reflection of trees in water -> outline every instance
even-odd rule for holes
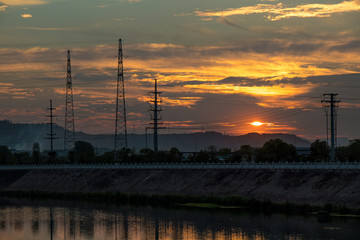
[[[7,229],[10,231],[12,227],[18,232],[24,231],[24,224],[28,226],[29,234],[35,237],[46,234],[48,239],[134,239],[135,237],[146,240],[161,239],[172,239],[177,240],[189,238],[198,239],[216,239],[220,237],[226,237],[231,238],[238,229],[238,226],[234,226],[228,223],[215,214],[214,215],[188,211],[145,208],[135,208],[129,207],[123,208],[101,209],[84,208],[36,207],[28,208],[28,212],[24,215],[24,209],[18,208],[11,208],[6,211],[0,209],[0,230],[6,231]],[[250,237],[255,235],[248,231],[247,233]],[[8,222],[12,225],[8,227]]]
[[[76,236],[76,225],[75,212],[70,210],[68,214],[69,216],[68,215],[69,229],[69,235],[75,238]]]
[[[53,209],[51,206],[49,209],[49,218],[48,227],[50,234],[50,239],[53,240],[54,230],[54,224]]]
[[[87,210],[81,210],[79,213],[78,219],[79,223],[79,227],[80,235],[84,236],[87,238],[92,238],[94,235],[94,214],[93,210],[89,209],[85,209]]]
[[[22,230],[24,226],[24,212],[22,208],[16,207],[18,208],[14,208],[13,213],[12,211],[13,217],[14,223],[13,221],[14,229],[17,231],[22,231]]]
[[[6,220],[0,220],[0,230],[5,230],[6,228]]]
[[[1,208],[0,213],[0,230],[2,231],[6,229],[6,214],[3,208],[2,210]]]
[[[312,217],[274,215],[270,216],[256,215],[241,213],[191,210],[177,209],[164,209],[145,207],[140,208],[132,207],[104,208],[87,206],[79,207],[46,207],[0,208],[0,237],[8,232],[15,231],[29,234],[29,238],[42,240],[55,239],[63,240],[76,239],[113,240],[126,240],[139,239],[144,240],[169,239],[173,240],[194,239],[210,240],[219,239],[305,239],[309,238],[318,239],[327,239],[334,230],[326,230],[323,223],[319,223],[316,218]],[[357,233],[359,221],[353,219],[346,222],[336,221],[332,223],[326,223],[327,227],[335,226],[346,231],[337,230],[338,237],[332,239],[359,239]]]
[[[109,237],[114,235],[116,230],[114,225],[114,220],[110,217],[106,217],[105,219],[104,217],[103,223],[104,229],[105,227],[106,236]]]
[[[31,220],[31,226],[32,232],[34,235],[38,233],[39,231],[39,221],[37,220]]]
[[[31,211],[31,228],[33,235],[35,235],[39,233],[39,229],[40,225],[39,221],[40,217],[40,213],[39,208],[32,208]]]
[[[128,215],[125,211],[122,215],[122,222],[123,226],[122,230],[123,234],[121,234],[122,238],[124,239],[128,239],[129,237],[129,231],[128,233],[129,229],[128,219]]]

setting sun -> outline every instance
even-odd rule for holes
[[[264,123],[256,121],[254,122],[252,122],[251,125],[256,126],[262,126]]]

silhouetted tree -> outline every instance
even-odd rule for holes
[[[39,162],[40,164],[40,147],[39,143],[35,143],[33,144],[32,153],[32,163],[38,164]]]
[[[90,143],[83,141],[76,141],[75,144],[74,152],[75,156],[75,159],[77,163],[93,163],[95,154],[94,153],[94,148]]]
[[[218,151],[218,160],[226,160],[224,161],[230,160],[231,150],[232,149],[228,148],[224,147],[225,148],[220,148]],[[223,159],[220,159],[221,158]]]
[[[115,158],[114,151],[108,151],[110,152],[106,152],[102,155],[96,157],[96,161],[99,163],[103,163],[108,164],[114,163]]]
[[[0,164],[9,164],[11,161],[12,156],[11,152],[8,148],[7,146],[0,146]]]
[[[263,147],[258,150],[257,157],[257,161],[264,162],[270,162],[274,161],[275,162],[296,161],[297,159],[297,155],[296,148],[292,145],[287,143],[280,139],[271,139],[264,144]]]
[[[250,161],[252,160],[253,148],[249,145],[242,145],[240,148],[239,152],[241,157],[241,161],[251,162]]]
[[[154,162],[155,160],[155,154],[153,150],[148,148],[144,148],[139,151],[140,155],[140,161],[143,162]]]
[[[207,152],[210,156],[210,160],[212,162],[218,161],[217,160],[217,150],[216,146],[212,145],[210,145],[209,147],[208,145],[206,152],[207,150]],[[206,162],[210,161],[209,160],[208,161],[204,161]]]
[[[117,152],[117,156],[120,162],[124,162],[128,163],[130,162],[134,162],[135,156],[134,158],[135,152],[135,150],[133,149],[127,148],[123,148],[121,149]]]
[[[209,162],[210,156],[208,152],[201,150],[200,152],[195,155],[195,162]]]
[[[13,154],[14,162],[18,163],[19,164],[30,164],[31,162],[31,158],[29,153],[27,152],[21,152],[19,153],[15,153]]]
[[[349,161],[349,151],[348,146],[341,146],[336,148],[336,157],[338,161],[344,162]]]
[[[327,145],[326,141],[321,141],[318,139],[311,144],[310,149],[310,157],[311,161],[327,161],[330,152],[330,148]]]
[[[47,153],[48,157],[47,161],[49,164],[57,162],[56,161],[57,154],[56,151],[52,151],[51,153],[51,151]]]
[[[160,150],[160,152],[159,150],[155,156],[155,162],[168,162],[168,153],[164,151]]]
[[[167,162],[180,162],[182,158],[182,153],[176,148],[174,147],[169,150],[167,158]]]
[[[355,139],[350,141],[350,145],[347,147],[348,151],[348,161],[352,161],[350,162],[356,161],[360,161],[360,139]]]
[[[74,164],[76,160],[75,157],[75,150],[72,150],[68,152],[67,157],[69,162],[73,164],[73,162]]]

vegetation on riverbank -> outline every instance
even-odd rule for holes
[[[238,196],[201,196],[179,195],[172,194],[164,195],[129,194],[117,192],[94,192],[90,193],[78,192],[72,192],[68,193],[62,192],[34,191],[0,191],[0,197],[23,198],[33,200],[67,200],[76,201],[97,202],[109,204],[148,205],[158,207],[189,207],[213,209],[220,209],[224,210],[229,209],[233,211],[244,211],[270,213],[297,214],[304,215],[313,214],[322,211],[330,212],[330,216],[343,216],[360,217],[360,209],[351,209],[343,205],[335,205],[328,203],[323,206],[318,206],[307,204],[297,204],[288,202],[282,203],[274,203],[269,200],[263,200],[249,199]]]
[[[137,153],[135,149],[123,148],[117,152],[118,159],[114,159],[114,151],[104,153],[103,155],[97,155],[93,146],[89,143],[82,141],[76,141],[74,150],[69,152],[67,157],[58,157],[56,152],[50,152],[46,154],[39,153],[39,146],[35,144],[32,153],[27,152],[13,153],[9,150],[7,146],[0,146],[0,164],[48,164],[55,163],[60,164],[64,163],[69,164],[77,163],[84,164],[105,163],[109,164],[120,163],[149,163],[160,162],[165,163],[194,162],[198,163],[219,162],[229,162],[236,163],[253,161],[254,162],[324,162],[329,161],[329,156],[330,150],[325,141],[316,140],[311,145],[310,149],[300,154],[294,146],[285,142],[280,139],[271,139],[264,144],[262,148],[254,148],[249,145],[243,145],[238,149],[233,151],[229,148],[223,148],[217,149],[214,145],[195,153],[182,153],[176,148],[172,148],[168,151],[159,151],[156,153],[150,149],[142,149]],[[337,160],[343,162],[349,162],[360,161],[360,140],[356,139],[351,141],[349,146],[337,147]]]

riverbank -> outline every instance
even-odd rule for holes
[[[56,170],[0,170],[0,192],[48,192],[68,195],[75,194],[119,194],[133,196],[165,196],[169,197],[174,196],[200,197],[252,199],[261,202],[270,202],[274,204],[292,203],[298,205],[325,206],[345,206],[352,209],[360,209],[360,178],[359,171],[345,170],[290,170],[222,169],[165,169],[161,170],[149,169],[62,169]],[[186,203],[200,201],[187,201]]]
[[[92,193],[76,192],[58,192],[36,191],[0,191],[0,198],[19,199],[26,199],[34,202],[43,201],[73,201],[91,203],[97,203],[109,205],[151,206],[155,207],[168,208],[193,209],[202,210],[200,209],[238,212],[261,213],[265,213],[269,214],[274,213],[304,215],[318,215],[319,212],[325,212],[328,216],[339,217],[343,217],[360,218],[360,209],[355,209],[349,208],[343,205],[335,205],[327,203],[323,206],[318,206],[307,204],[296,204],[288,202],[282,203],[274,203],[269,200],[261,201],[254,199],[248,199],[237,196],[227,196],[223,197],[217,196],[205,196],[173,195],[174,194],[163,195],[126,194],[118,192],[96,192]]]

